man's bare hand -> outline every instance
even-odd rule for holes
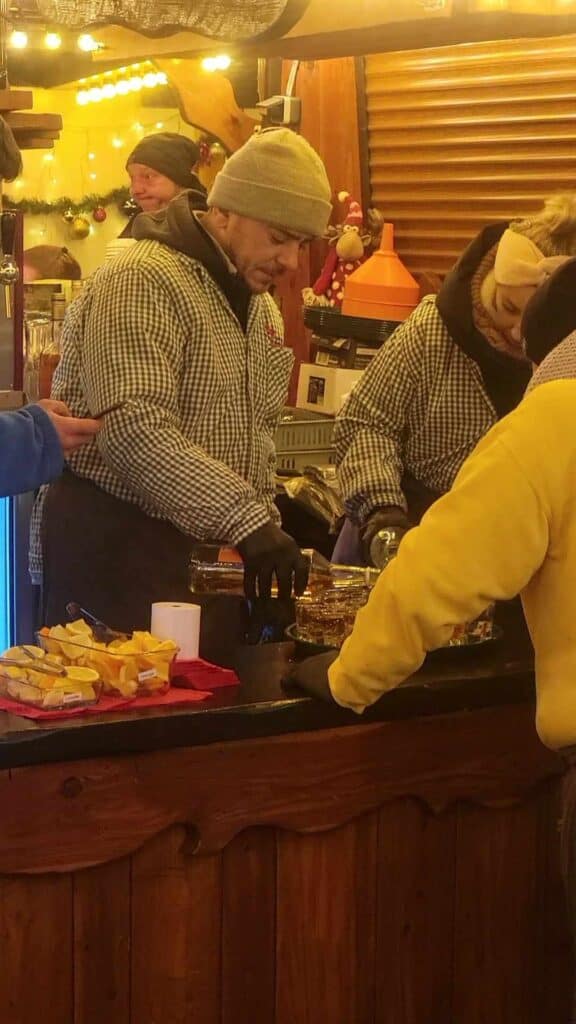
[[[65,403],[52,399],[43,399],[37,403],[49,416],[58,434],[64,452],[68,453],[72,451],[91,440],[101,427],[101,423],[97,420],[89,418],[78,418],[71,415],[69,410]]]

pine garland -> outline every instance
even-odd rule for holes
[[[33,198],[29,199],[16,200],[8,196],[3,196],[3,208],[14,210],[33,215],[58,213],[63,214],[70,212],[75,215],[83,213],[91,212],[98,207],[105,207],[115,202],[120,207],[130,199],[129,189],[125,186],[111,190],[104,194],[88,194],[78,201],[65,196],[51,202],[41,200]]]

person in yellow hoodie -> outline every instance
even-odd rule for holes
[[[546,377],[546,361],[555,359],[552,351],[538,371],[542,384],[533,388],[516,409],[490,429],[462,467],[451,490],[430,508],[419,525],[404,536],[397,555],[382,573],[366,606],[358,613],[353,631],[338,654],[322,655],[302,663],[294,669],[290,679],[314,693],[359,713],[418,670],[428,652],[447,643],[455,626],[476,617],[491,603],[520,595],[534,647],[537,694],[536,728],[543,743],[557,750],[576,746],[576,427],[576,358],[569,373],[565,364],[559,380]],[[527,355],[537,363],[576,326],[576,260],[569,260],[538,290],[525,310],[523,326]]]

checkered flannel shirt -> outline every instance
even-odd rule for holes
[[[200,262],[155,241],[144,240],[102,267],[88,282],[81,296],[69,308],[63,329],[63,354],[54,378],[52,396],[66,402],[75,416],[98,416],[108,410],[97,438],[67,458],[72,471],[117,497],[135,503],[149,515],[172,522],[182,532],[200,540],[217,539],[234,544],[271,519],[280,519],[274,504],[275,432],[286,397],[294,354],[283,345],[283,323],[270,295],[252,296],[245,335],[221,290]],[[30,567],[37,565],[37,540]]]
[[[353,390],[337,419],[335,435],[339,484],[348,516],[358,525],[362,525],[374,509],[390,506],[407,507],[400,480],[406,470],[427,487],[440,492],[449,490],[460,467],[480,439],[497,420],[497,414],[485,390],[480,369],[451,339],[437,310],[435,296],[428,296],[385,343]]]

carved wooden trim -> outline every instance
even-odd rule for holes
[[[487,804],[516,801],[541,782],[563,772],[562,758],[544,748],[535,737],[532,708],[517,706],[422,719],[370,725],[152,753],[21,768],[0,773],[0,874],[66,871],[102,863],[132,853],[152,837],[177,823],[191,828],[190,852],[218,851],[248,826],[267,825],[303,832],[329,830],[395,799],[414,796],[436,812],[459,800]]]

